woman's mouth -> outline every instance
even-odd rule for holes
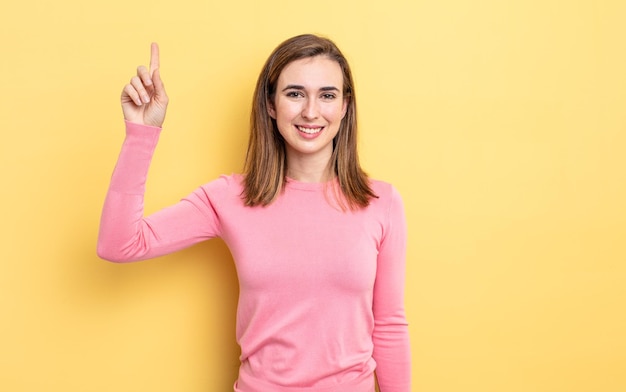
[[[322,131],[323,129],[323,127],[310,127],[300,126],[296,126],[299,131],[304,133],[308,135],[314,135]]]

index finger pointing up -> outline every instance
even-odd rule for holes
[[[159,68],[160,64],[159,53],[159,48],[157,43],[154,41],[151,45],[150,67],[150,75],[152,76],[155,70]]]

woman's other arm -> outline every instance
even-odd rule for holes
[[[406,241],[407,237],[406,222],[403,204],[398,192],[392,187],[388,215],[388,221],[383,240],[379,250],[377,275],[374,291],[374,302],[373,306],[375,325],[373,338],[374,346],[374,358],[377,364],[376,373],[381,392],[411,392],[411,369],[409,336],[404,304],[406,260]]]

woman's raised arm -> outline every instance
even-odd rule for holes
[[[153,42],[151,49],[151,57],[149,69],[144,66],[137,67],[137,73],[124,88],[121,97],[122,107],[126,124],[126,136],[112,176],[103,208],[98,239],[97,253],[103,259],[119,262],[132,261],[155,257],[173,252],[213,236],[214,229],[207,228],[207,222],[211,222],[201,210],[205,207],[201,202],[194,204],[188,200],[184,200],[144,218],[144,196],[147,176],[152,157],[157,144],[166,112],[168,100],[159,71],[159,47]]]

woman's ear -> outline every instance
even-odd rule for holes
[[[274,104],[271,99],[269,99],[266,101],[267,111],[268,113],[271,118],[276,119],[276,113],[275,109]]]

